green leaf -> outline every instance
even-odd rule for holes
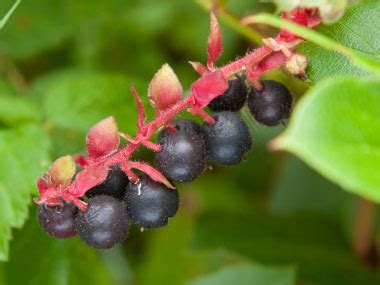
[[[327,36],[345,46],[351,48],[356,52],[355,56],[359,58],[363,61],[379,61],[380,53],[380,28],[375,24],[380,15],[380,2],[373,0],[367,0],[351,6],[346,12],[340,21],[333,25],[327,26],[322,26],[318,28],[318,32]],[[309,61],[309,65],[307,71],[308,78],[313,81],[317,81],[334,76],[343,75],[365,75],[369,73],[356,66],[346,58],[339,53],[325,49],[311,42],[307,42],[301,45],[298,51],[307,55]]]
[[[7,54],[18,59],[23,59],[34,55],[50,47],[59,45],[68,37],[74,26],[68,17],[67,10],[67,5],[66,1],[60,0],[56,0],[53,5],[50,0],[29,1],[24,1],[19,6],[16,12],[9,20],[6,27],[1,32],[0,47]],[[0,4],[0,9],[5,6],[9,6],[9,2],[5,1]]]
[[[31,201],[31,194],[36,194],[35,178],[45,172],[49,159],[48,153],[49,147],[49,141],[44,131],[37,125],[30,124],[21,126],[11,130],[0,131],[0,215],[0,260],[6,260],[8,255],[8,241],[10,238],[10,227],[21,227],[28,215],[28,206]]]
[[[297,104],[289,126],[285,132],[271,144],[275,148],[290,151],[298,156],[322,174],[347,190],[380,203],[380,178],[378,174],[380,170],[380,98],[379,94],[380,86],[380,81],[367,78],[341,78],[326,81],[316,86]]]
[[[36,207],[31,207],[32,214],[30,219],[22,230],[16,231],[14,240],[11,245],[10,262],[3,264],[3,284],[26,284],[35,285],[39,284],[54,285],[58,284],[63,285],[89,284],[98,285],[103,285],[112,284],[110,276],[103,263],[99,255],[99,252],[91,248],[86,245],[76,237],[68,240],[58,240],[49,236],[39,227],[35,215]]]
[[[341,220],[342,210],[350,200],[354,200],[355,196],[343,191],[336,185],[314,171],[299,159],[293,156],[289,156],[284,162],[279,176],[274,183],[274,186],[271,192],[270,207],[272,212],[277,214],[292,213],[303,211],[311,212],[325,215],[338,221]]]
[[[30,99],[0,94],[0,123],[3,123],[7,125],[13,125],[22,123],[30,121],[35,121],[41,118],[41,112],[35,104]]]
[[[332,36],[328,36],[310,29],[268,14],[259,14],[252,16],[246,17],[243,22],[247,24],[252,23],[265,23],[280,28],[284,28],[334,53],[339,53],[346,57],[346,66],[349,59],[350,65],[357,69],[361,69],[361,71],[353,72],[348,68],[339,71],[342,74],[368,74],[369,72],[380,75],[380,50],[374,47],[378,44],[376,36],[380,34],[378,30],[366,22],[361,23],[360,20],[355,23],[355,27],[365,28],[362,30],[346,30],[338,29],[337,34],[337,40]],[[377,18],[380,14],[380,5],[375,1],[368,0],[362,3],[371,11],[368,13],[362,13],[356,17],[359,17],[367,19],[372,17]],[[319,54],[315,59],[324,63],[329,61],[331,57],[325,56]],[[356,8],[363,6],[353,5],[351,12],[356,10]],[[333,26],[335,27],[344,23],[344,19]],[[346,41],[341,40],[342,35],[350,40]],[[321,68],[330,71],[324,64]],[[316,80],[311,73],[310,75],[311,80]],[[333,27],[328,27],[328,32],[333,29]],[[333,70],[337,67],[331,66]],[[329,74],[330,77],[336,74]],[[373,27],[373,32],[369,29]],[[342,63],[342,58],[340,58],[340,63]],[[308,56],[310,54],[304,51]],[[323,61],[319,60],[324,57]],[[367,11],[365,8],[361,10]],[[369,32],[371,36],[368,37]],[[335,62],[331,64],[337,64]]]
[[[248,264],[243,264],[228,266],[216,272],[200,277],[198,277],[187,283],[187,285],[228,285],[232,284],[241,285],[290,285],[294,284],[295,278],[295,271],[291,268],[281,268],[267,267],[252,263],[246,263]]]
[[[139,92],[145,104],[147,101],[146,90],[139,88],[141,82],[116,75],[93,72],[85,72],[71,71],[51,76],[41,84],[36,83],[36,90],[32,93],[36,93],[42,97],[44,109],[48,120],[56,127],[64,129],[73,130],[84,133],[88,131],[88,129],[99,121],[109,116],[114,116],[117,120],[120,130],[133,134],[136,130],[137,108],[130,91],[130,86],[134,84]],[[146,104],[148,114],[152,114],[152,109]]]

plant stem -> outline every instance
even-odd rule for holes
[[[21,0],[17,0],[6,14],[0,21],[0,28],[1,30],[9,19],[10,17],[17,7],[21,2]]]
[[[364,198],[359,198],[354,222],[353,243],[353,248],[355,253],[359,259],[368,264],[373,266],[377,264],[376,248],[374,248],[375,243],[374,238],[374,229],[376,209],[376,205],[372,202]]]

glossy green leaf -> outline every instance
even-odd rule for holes
[[[243,264],[227,266],[216,272],[204,276],[198,277],[185,284],[190,285],[231,285],[229,284],[242,285],[293,285],[295,280],[295,271],[291,268],[278,268],[262,266],[257,264],[247,263],[248,264]]]
[[[380,81],[366,78],[342,78],[325,81],[316,86],[297,104],[289,126],[285,132],[271,144],[274,148],[290,151],[298,156],[322,174],[347,190],[375,201],[380,202],[380,178],[378,174],[380,170],[380,93]]]
[[[345,46],[352,48],[358,57],[365,57],[361,60],[374,60],[379,61],[380,53],[380,30],[376,20],[380,17],[380,2],[375,0],[364,0],[350,7],[339,21],[333,25],[319,27],[317,30],[321,33]],[[317,81],[334,76],[343,75],[365,75],[369,73],[356,66],[348,59],[342,55],[334,51],[327,50],[313,43],[308,42],[301,45],[298,51],[307,55],[309,61],[309,65],[307,71],[308,78],[313,81]]]
[[[6,260],[8,255],[8,241],[10,238],[10,227],[21,227],[28,215],[28,206],[32,200],[31,194],[36,194],[36,178],[44,173],[49,162],[48,149],[49,151],[49,141],[44,131],[38,125],[25,125],[10,130],[0,131],[0,214],[0,260]]]
[[[87,246],[76,237],[68,240],[58,240],[49,236],[39,227],[35,215],[36,207],[32,207],[30,219],[22,230],[16,231],[14,239],[11,245],[10,256],[10,262],[3,264],[3,284],[24,284],[35,285],[39,284],[54,285],[76,285],[82,284],[105,285],[113,284],[111,278],[100,257],[99,252]]]

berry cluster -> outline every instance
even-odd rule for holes
[[[292,103],[292,97],[286,87],[276,81],[262,81],[263,88],[260,92],[254,88],[248,93],[244,80],[240,77],[230,81],[228,90],[209,104],[209,109],[217,111],[212,116],[215,121],[212,125],[206,123],[202,126],[195,121],[187,119],[174,119],[170,125],[158,134],[158,142],[162,147],[155,155],[158,169],[172,182],[189,182],[195,179],[206,169],[207,161],[223,166],[236,165],[242,161],[252,145],[252,139],[247,125],[235,111],[239,111],[243,106],[248,96],[248,104],[253,116],[261,123],[274,126],[289,116]],[[88,206],[86,211],[79,211],[73,203],[65,203],[53,206],[40,205],[38,211],[38,218],[41,226],[52,236],[59,238],[68,238],[77,234],[84,242],[92,247],[100,249],[107,249],[124,240],[128,235],[129,223],[134,223],[144,228],[155,228],[165,226],[169,218],[175,215],[179,207],[179,192],[155,181],[146,175],[142,175],[136,183],[131,183],[127,175],[122,171],[118,165],[114,164],[110,168],[104,182],[90,189],[86,194]]]
[[[247,125],[237,113],[246,102],[252,115],[259,123],[269,126],[277,125],[289,117],[292,105],[292,96],[285,86],[277,82],[269,80],[260,81],[261,75],[284,65],[296,55],[295,48],[303,39],[285,30],[281,30],[279,36],[274,39],[265,39],[264,46],[231,63],[221,67],[216,67],[215,62],[222,53],[220,28],[214,13],[211,13],[211,28],[208,45],[208,61],[206,66],[196,62],[190,62],[201,77],[190,86],[190,93],[184,98],[182,87],[173,70],[166,64],[154,75],[148,89],[149,100],[156,112],[156,117],[147,124],[144,107],[139,96],[133,86],[131,90],[139,110],[137,121],[138,130],[134,138],[119,131],[113,117],[106,118],[91,128],[87,136],[87,157],[78,154],[75,159],[70,155],[58,158],[42,178],[37,181],[40,197],[34,200],[39,205],[38,218],[41,226],[52,236],[59,238],[67,238],[78,234],[83,241],[94,248],[104,249],[109,248],[128,237],[129,226],[133,223],[143,228],[157,228],[167,224],[169,218],[175,215],[179,207],[179,195],[173,183],[191,182],[206,170],[208,162],[223,166],[236,165],[242,161],[252,146],[252,139]],[[321,22],[316,10],[297,8],[292,12],[283,14],[284,18],[308,27],[313,27]],[[132,160],[133,153],[142,146],[154,151],[157,169],[145,162]],[[204,121],[203,126],[190,119],[175,119],[177,115],[186,110],[195,115],[199,115]],[[155,132],[160,129],[156,142],[149,141]],[[127,144],[120,146],[120,138],[125,139]],[[207,106],[214,114],[209,114],[204,110]],[[76,174],[77,165],[83,168]],[[135,170],[143,173],[137,176]],[[298,68],[301,74],[305,70]]]

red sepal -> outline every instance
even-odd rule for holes
[[[207,50],[208,56],[207,67],[212,68],[217,60],[223,52],[222,37],[220,26],[218,21],[214,12],[210,12],[210,31],[208,41],[208,48]]]
[[[203,108],[207,106],[212,100],[225,92],[228,88],[228,84],[224,77],[222,72],[218,69],[217,71],[210,73],[204,75],[194,83],[192,84],[191,89],[191,95],[194,99],[194,107]]]
[[[91,128],[86,138],[87,144],[88,158],[91,160],[96,160],[107,156],[117,151],[120,142],[119,137],[117,125],[114,117],[109,117],[101,121]]]

